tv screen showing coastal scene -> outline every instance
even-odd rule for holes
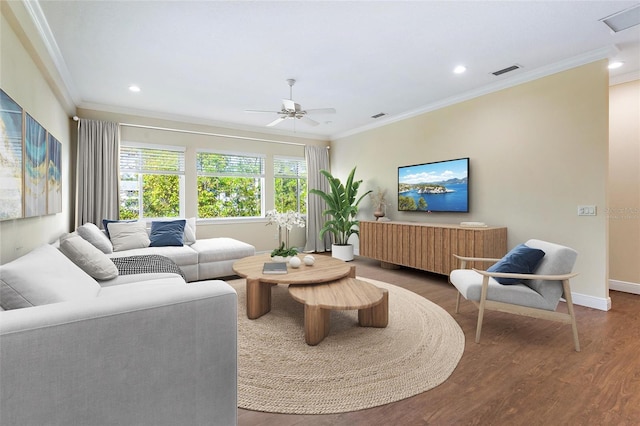
[[[398,211],[447,212],[469,212],[468,184],[469,158],[458,159],[398,167]]]

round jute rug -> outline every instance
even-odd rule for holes
[[[397,401],[429,390],[444,382],[456,368],[464,349],[464,334],[454,319],[442,308],[415,293],[393,285],[359,277],[389,291],[389,325],[385,328],[358,327],[357,311],[331,311],[329,335],[317,346],[309,346],[304,342],[303,305],[290,298],[286,284],[272,287],[272,311],[256,320],[246,318],[246,296],[244,279],[229,281],[238,293],[238,407],[250,410],[294,414],[330,414],[365,409]]]

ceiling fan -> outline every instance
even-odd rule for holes
[[[286,79],[287,82],[290,88],[290,95],[289,99],[283,99],[280,111],[247,110],[244,112],[257,113],[267,113],[278,114],[279,117],[267,125],[267,127],[272,127],[287,119],[298,119],[312,126],[316,126],[320,123],[306,116],[309,114],[328,114],[337,112],[334,108],[324,108],[303,110],[299,103],[293,102],[292,95],[292,88],[296,81],[295,79]]]

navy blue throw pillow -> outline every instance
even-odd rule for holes
[[[171,246],[183,246],[184,242],[184,231],[186,220],[177,220],[173,221],[153,221],[151,225],[150,240],[150,247]]]
[[[488,272],[518,273],[523,274],[533,274],[545,254],[543,250],[528,247],[522,243],[508,253],[498,262],[487,269]],[[498,283],[507,285],[520,283],[523,280],[512,278],[494,278]]]

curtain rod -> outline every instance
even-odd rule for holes
[[[161,127],[144,125],[125,123],[117,123],[121,126],[141,128],[148,129],[183,133],[199,135],[224,137],[236,139],[257,141],[264,142],[283,144],[301,146],[306,146],[305,144],[301,143],[292,142],[258,138],[240,136],[216,133],[208,132],[195,131],[180,129]],[[73,118],[74,122],[79,120],[79,116],[74,116]],[[331,147],[327,146],[328,150]]]

